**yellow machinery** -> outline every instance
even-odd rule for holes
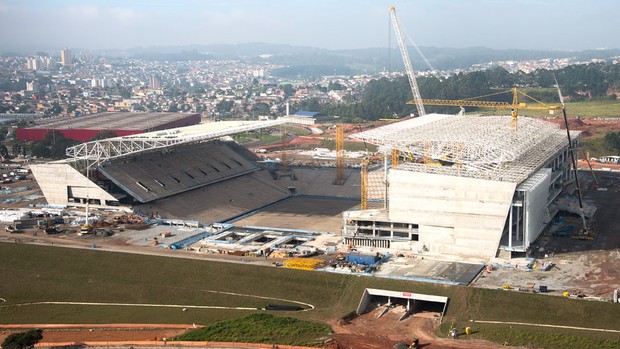
[[[343,125],[338,125],[336,128],[336,178],[335,185],[342,185],[344,182],[344,129]]]
[[[303,258],[294,258],[283,261],[284,267],[288,268],[306,270],[313,270],[321,267],[324,265],[324,261],[319,259]]]
[[[80,228],[79,236],[90,234],[93,232],[93,228],[91,225],[85,224],[87,225],[82,225]]]
[[[513,87],[512,89],[482,96],[459,100],[424,99],[415,99],[406,103],[409,104],[419,104],[441,106],[475,107],[481,107],[505,109],[511,109],[512,123],[513,129],[516,130],[517,124],[518,109],[539,110],[547,110],[551,113],[556,110],[560,110],[563,108],[559,105],[548,105],[518,90],[517,87]],[[505,102],[483,101],[476,99],[507,93],[513,93],[512,103]],[[519,95],[524,96],[539,104],[537,105],[528,104],[519,100]]]
[[[360,175],[361,179],[361,200],[360,209],[362,210],[366,210],[368,205],[368,169],[369,161],[367,157],[366,157],[362,160],[361,173]]]
[[[399,154],[399,153],[397,149],[392,149],[392,163],[391,161],[392,167],[395,167],[399,165],[399,159],[400,161]]]

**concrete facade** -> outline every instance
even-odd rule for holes
[[[516,185],[514,183],[482,180],[478,179],[402,171],[391,169],[389,175],[390,188],[389,192],[390,204],[389,217],[392,222],[411,222],[418,225],[419,237],[418,243],[431,252],[444,254],[489,257],[495,256],[501,235],[507,216]]]
[[[33,164],[30,167],[49,205],[57,205],[61,206],[72,205],[85,205],[87,200],[92,204],[109,206],[118,205],[118,200],[113,196],[98,186],[67,163],[48,163],[44,164]]]

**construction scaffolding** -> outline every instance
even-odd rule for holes
[[[399,165],[399,169],[414,171],[520,183],[533,173],[544,166],[548,158],[569,144],[558,125],[537,119],[522,117],[519,129],[513,131],[511,116],[477,116],[430,114],[425,116],[396,123],[350,136],[377,145],[385,152],[395,149],[412,161]]]

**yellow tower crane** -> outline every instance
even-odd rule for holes
[[[397,149],[392,149],[391,157],[392,157],[391,165],[392,167],[396,167],[399,165],[400,155]]]
[[[336,128],[336,178],[335,185],[342,185],[344,182],[344,126],[339,124]]]
[[[368,207],[368,170],[369,160],[367,156],[362,160],[361,171],[361,198],[360,209],[365,211]]]
[[[505,109],[511,109],[512,123],[513,129],[517,129],[517,117],[519,109],[538,110],[547,110],[551,113],[556,110],[562,110],[561,105],[548,105],[518,90],[516,86],[511,89],[486,95],[472,98],[457,100],[425,99],[415,99],[406,103],[409,104],[419,104],[441,106],[475,107],[481,107]],[[485,101],[478,100],[476,99],[507,93],[512,93],[512,103],[505,102]],[[537,105],[529,104],[519,100],[519,94],[526,97],[537,103]]]

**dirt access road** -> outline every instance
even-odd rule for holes
[[[384,349],[391,348],[400,341],[410,345],[413,338],[418,338],[420,348],[443,349],[464,349],[468,348],[489,349],[508,348],[498,344],[486,341],[466,339],[464,335],[457,339],[438,338],[434,333],[435,329],[439,326],[439,314],[432,312],[417,313],[401,321],[398,320],[406,310],[402,307],[396,307],[377,319],[378,314],[384,308],[377,308],[350,321],[341,320],[330,323],[334,332],[333,341],[327,348],[332,349]]]

